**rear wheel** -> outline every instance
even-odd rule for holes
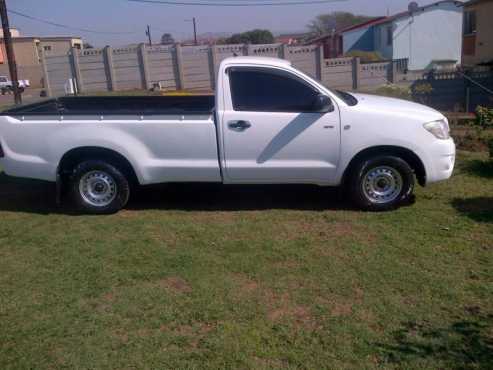
[[[117,212],[123,208],[127,203],[130,195],[130,188],[128,180],[122,172],[116,167],[109,163],[102,161],[91,160],[80,163],[74,170],[71,180],[70,188],[73,202],[78,210],[86,213],[99,214],[109,214]]]
[[[383,211],[395,209],[411,199],[414,188],[414,175],[412,170],[408,163],[398,157],[384,155],[363,160],[355,166],[352,172],[350,181],[351,187],[351,196],[355,204],[362,209],[370,211]]]

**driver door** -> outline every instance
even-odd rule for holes
[[[333,109],[326,113],[314,113],[313,104],[320,92],[317,87],[311,84],[292,72],[271,67],[231,67],[224,80],[225,96],[225,108],[222,119],[223,146],[226,183],[331,183],[335,175],[339,158],[340,136],[340,123],[338,107],[332,103]]]

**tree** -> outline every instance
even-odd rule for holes
[[[272,33],[268,30],[254,29],[256,30],[248,31],[243,33],[235,34],[230,37],[225,39],[223,43],[230,44],[267,44],[274,43],[274,37]]]
[[[374,17],[372,17],[361,15],[355,15],[351,13],[347,12],[333,12],[326,14],[322,14],[318,16],[307,26],[310,32],[316,35],[321,35],[329,33],[333,31],[333,30],[337,30],[370,20]]]
[[[161,38],[161,44],[166,45],[170,45],[175,44],[175,40],[174,39],[170,33],[164,33]]]

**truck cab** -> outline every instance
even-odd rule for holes
[[[220,68],[218,82],[221,87],[216,94],[217,118],[219,135],[222,139],[219,143],[225,183],[315,183],[321,185],[337,184],[337,170],[340,157],[340,114],[338,98],[332,94],[310,77],[293,68],[289,62],[278,59],[239,57],[226,60]]]

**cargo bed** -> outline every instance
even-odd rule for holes
[[[27,115],[102,115],[153,115],[184,114],[188,115],[193,114],[211,114],[214,109],[215,103],[215,96],[204,95],[202,96],[93,96],[71,97],[63,97],[51,99],[36,103],[12,108],[1,112],[0,115],[16,116]]]

